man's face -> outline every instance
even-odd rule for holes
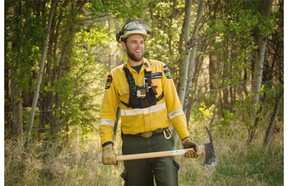
[[[126,48],[126,50],[128,58],[135,62],[139,62],[142,61],[143,57],[144,47],[145,41],[143,36],[139,34],[133,34],[127,38],[127,42],[125,43],[124,44],[124,48]]]

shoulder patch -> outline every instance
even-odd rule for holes
[[[165,66],[163,67],[165,75],[169,80],[170,78],[171,80],[172,76],[169,70],[168,66]]]
[[[113,80],[111,75],[108,75],[106,80],[105,89],[109,89],[111,85],[112,81]]]

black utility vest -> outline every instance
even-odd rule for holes
[[[156,87],[151,87],[152,78],[151,71],[146,71],[146,68],[145,71],[145,77],[146,79],[144,83],[144,86],[140,87],[135,84],[135,81],[131,73],[128,68],[124,65],[123,69],[125,73],[127,81],[129,85],[129,94],[130,92],[129,98],[129,102],[127,103],[121,101],[125,106],[133,108],[146,108],[151,106],[156,105],[157,102],[163,98],[163,93],[158,97],[156,97],[157,95]]]

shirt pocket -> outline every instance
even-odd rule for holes
[[[123,83],[122,81],[122,85],[121,83],[118,89],[119,96],[121,101],[127,103],[129,102],[129,85],[125,82]]]
[[[125,84],[120,85],[120,88],[118,89],[119,91],[119,95],[122,96],[128,94],[129,94],[129,86]]]

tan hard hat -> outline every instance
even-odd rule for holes
[[[127,22],[123,27],[120,32],[117,33],[116,38],[117,41],[120,42],[125,38],[133,34],[139,34],[143,35],[146,40],[147,36],[151,33],[151,30],[149,26],[147,26],[145,22],[141,20],[137,19],[138,20],[127,21]]]

